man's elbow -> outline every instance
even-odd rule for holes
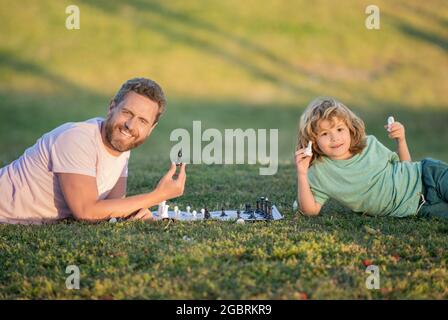
[[[86,222],[94,223],[99,221],[99,219],[95,217],[91,213],[91,211],[87,209],[78,208],[74,210],[72,210],[72,214],[75,219],[76,220]]]
[[[320,208],[302,208],[301,206],[300,211],[301,213],[306,216],[315,216],[319,215],[320,212]]]

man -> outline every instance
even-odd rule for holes
[[[64,124],[45,134],[17,160],[0,169],[0,223],[12,223],[37,224],[56,221],[72,216],[77,219],[93,222],[111,218],[151,219],[151,212],[146,209],[163,201],[183,195],[186,176],[184,163],[175,179],[176,165],[172,164],[170,169],[152,192],[126,197],[127,173],[130,150],[142,144],[148,137],[156,125],[166,106],[166,101],[161,87],[153,81],[145,78],[135,78],[125,82],[110,103],[107,118],[95,118],[82,122]]]

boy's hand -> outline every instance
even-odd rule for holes
[[[295,153],[295,162],[298,175],[305,175],[307,174],[311,159],[311,156],[305,155],[306,148],[298,149]]]
[[[390,130],[388,130],[388,125],[386,125],[384,126],[389,133],[388,136],[392,139],[397,139],[398,142],[402,142],[405,141],[405,129],[403,125],[399,122],[396,121],[390,125]]]

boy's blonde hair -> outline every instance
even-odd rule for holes
[[[317,144],[317,134],[319,130],[319,125],[320,121],[325,120],[332,122],[334,117],[344,121],[349,129],[351,137],[351,141],[350,152],[354,155],[359,153],[366,147],[365,130],[364,122],[347,107],[337,100],[331,97],[318,97],[309,104],[301,116],[299,125],[297,149],[306,147],[309,141],[313,141],[313,154],[311,162],[320,158],[324,155]]]

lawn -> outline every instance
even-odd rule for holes
[[[286,217],[283,221],[238,225],[230,222],[158,223],[130,222],[89,224],[71,221],[45,226],[0,225],[0,299],[96,298],[101,299],[348,299],[448,299],[448,221],[413,218],[400,219],[360,216],[333,202],[325,206],[322,214],[315,218],[302,217],[291,209],[296,193],[295,170],[292,160],[296,139],[297,121],[306,104],[317,95],[332,95],[343,101],[364,119],[368,132],[393,150],[396,144],[388,139],[383,127],[389,114],[404,124],[412,157],[416,161],[428,156],[448,162],[448,106],[446,99],[448,64],[448,9],[443,1],[431,1],[421,4],[417,1],[376,1],[381,10],[381,31],[368,31],[364,26],[366,1],[354,1],[343,7],[332,1],[284,1],[280,2],[238,1],[129,1],[125,4],[115,1],[76,1],[81,11],[81,30],[65,30],[65,9],[72,1],[8,2],[8,9],[0,11],[0,166],[6,165],[18,157],[44,133],[63,123],[105,115],[108,101],[124,80],[139,75],[155,78],[164,88],[169,102],[167,112],[147,142],[131,154],[128,195],[146,192],[154,187],[169,165],[170,133],[177,128],[191,129],[193,120],[201,120],[203,129],[270,128],[279,130],[279,170],[274,176],[259,176],[259,165],[189,165],[185,196],[170,202],[181,207],[234,207],[267,195]],[[67,265],[77,265],[81,272],[80,290],[68,290],[65,285]],[[366,290],[366,266],[370,264],[380,267],[380,290]]]

